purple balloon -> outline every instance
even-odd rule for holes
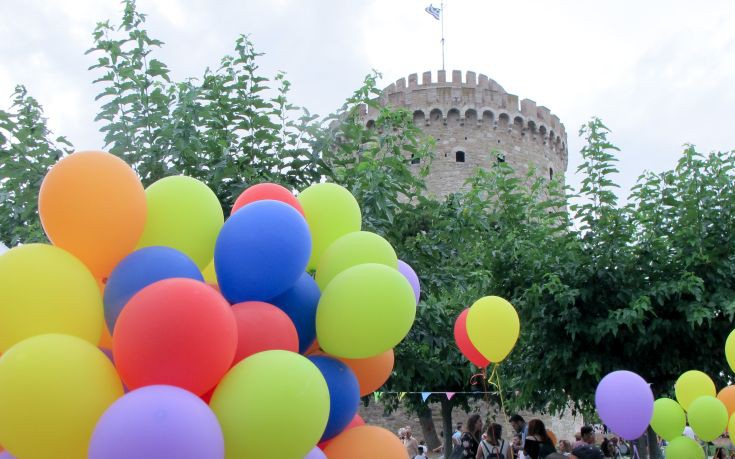
[[[133,391],[123,396],[110,406],[98,422],[93,433],[89,450],[89,459],[155,459],[166,458],[189,459],[224,459],[224,438],[217,418],[207,405],[197,396],[178,387],[158,385],[144,387]]]
[[[11,455],[8,451],[2,451],[4,452],[0,452],[0,459],[15,459],[15,457]],[[325,456],[324,456],[325,458],[327,457]]]
[[[327,457],[319,447],[314,447],[305,457],[304,459],[327,459]]]
[[[650,386],[644,379],[635,373],[628,371],[615,371],[604,377],[598,385],[595,396],[595,400],[597,411],[602,421],[615,433],[627,440],[634,440],[642,436],[649,425],[653,415],[654,399]]]
[[[401,260],[398,260],[398,269],[401,274],[408,280],[414,292],[415,299],[417,305],[419,303],[420,295],[420,283],[419,279],[417,275],[410,265]]]

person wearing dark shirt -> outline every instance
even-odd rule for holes
[[[595,436],[594,429],[590,426],[584,426],[581,430],[582,441],[585,443],[573,449],[571,457],[573,459],[604,459],[602,451],[595,445]]]
[[[549,436],[542,421],[538,419],[534,419],[528,422],[528,434],[525,441],[523,451],[531,459],[543,459],[550,454],[557,452]]]
[[[465,425],[460,441],[460,445],[462,449],[463,458],[476,458],[478,448],[481,440],[482,428],[482,421],[479,414],[473,414],[468,419]]]

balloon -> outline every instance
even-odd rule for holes
[[[305,457],[304,459],[328,459],[327,457],[319,447],[314,447]]]
[[[287,189],[280,185],[272,183],[261,183],[252,186],[243,191],[236,200],[230,213],[233,214],[242,207],[253,202],[264,200],[273,200],[282,202],[289,205],[299,212],[304,217],[304,212],[299,202],[293,194]]]
[[[698,437],[705,442],[713,441],[725,432],[728,423],[728,419],[727,409],[721,401],[712,396],[701,396],[690,403],[688,411],[688,420],[690,425]]]
[[[328,247],[321,256],[318,266],[315,279],[322,291],[336,275],[353,266],[366,263],[379,263],[390,267],[394,269],[398,269],[397,257],[395,251],[388,241],[376,234],[365,231],[349,233],[339,238]]]
[[[724,388],[718,393],[717,397],[726,407],[728,411],[728,416],[732,416],[733,413],[735,413],[735,385],[731,385]]]
[[[145,192],[148,208],[147,219],[144,231],[138,243],[138,248],[153,246],[166,246],[179,250],[192,259],[200,269],[205,268],[212,258],[216,239],[224,220],[223,212],[218,199],[212,190],[199,180],[185,176],[170,176],[159,180],[149,186]]]
[[[156,459],[165,458],[188,459],[224,459],[224,440],[220,426],[213,412],[200,398],[189,392],[173,386],[158,385],[141,388],[126,394],[107,409],[98,422],[92,436],[89,452],[89,459]]]
[[[394,352],[392,348],[380,354],[370,358],[360,359],[352,359],[340,358],[341,361],[350,367],[358,380],[360,387],[360,397],[365,396],[372,393],[381,387],[389,378],[394,366]]]
[[[96,345],[100,339],[103,325],[102,299],[95,279],[80,261],[64,250],[45,244],[28,244],[11,249],[0,257],[0,354],[16,343],[33,336],[48,333],[61,333],[76,336]]]
[[[726,359],[731,369],[735,372],[735,330],[733,330],[728,336],[726,341],[725,348]]]
[[[365,425],[364,420],[357,413],[347,426],[343,430],[342,432],[346,431],[346,430],[360,426]],[[329,443],[333,440],[331,439],[324,441],[320,442],[317,446],[323,451]]]
[[[60,160],[45,176],[39,192],[39,214],[44,230],[53,244],[70,252],[82,261],[97,278],[103,279],[122,258],[134,249],[143,231],[146,221],[146,201],[143,187],[135,172],[121,159],[108,153],[97,151],[85,151],[75,153]]]
[[[728,433],[730,438],[733,443],[735,443],[735,414],[734,416],[730,416],[730,418],[728,424]]]
[[[465,357],[477,367],[484,368],[488,366],[490,362],[477,350],[470,340],[467,331],[467,316],[469,312],[469,307],[460,313],[455,322],[454,329],[454,337],[458,348]]]
[[[238,342],[233,364],[237,363],[249,356],[264,351],[277,349],[298,352],[298,337],[296,329],[287,315],[278,308],[270,304],[262,302],[245,302],[233,305],[232,309],[237,323],[238,335]]]
[[[294,285],[305,271],[311,247],[309,232],[304,218],[292,207],[279,201],[266,200],[256,202],[244,207],[229,218],[223,227],[217,239],[214,260],[220,288],[224,296],[232,303],[248,301],[265,301],[283,293]]]
[[[86,341],[73,336],[57,334],[46,334],[32,337],[13,346],[0,359],[0,439],[5,447],[18,457],[30,459],[53,459],[61,457],[68,459],[83,459],[87,457],[87,448],[96,422],[108,407],[123,394],[121,383],[110,360],[97,348]]]
[[[347,430],[332,440],[326,447],[324,452],[329,459],[371,459],[375,458],[388,459],[406,459],[406,450],[402,443],[394,433],[379,427],[364,425]]]
[[[678,379],[675,385],[675,391],[676,399],[685,411],[687,411],[692,401],[701,396],[710,396],[715,397],[716,393],[716,389],[714,383],[708,375],[700,371],[690,370],[681,375]]]
[[[0,459],[16,459],[10,453],[6,451],[2,451],[2,449],[0,449]],[[327,457],[325,456],[324,456],[325,458]],[[318,457],[317,455],[316,457]]]
[[[199,281],[178,278],[163,280],[150,285],[139,292],[130,300],[119,316],[113,335],[113,352],[117,368],[126,386],[132,389],[149,385],[164,384],[178,386],[200,395],[214,387],[231,366],[237,345],[237,326],[234,315],[229,305],[214,289]]]
[[[509,302],[502,298],[495,296],[487,296],[476,301],[469,309],[466,320],[467,334],[474,347],[490,362],[498,363],[505,359],[514,347],[519,335],[520,325],[517,312]]]
[[[644,434],[653,416],[654,404],[653,394],[648,383],[637,374],[629,371],[615,371],[605,376],[598,385],[595,396],[595,402],[598,414],[603,422],[614,432],[627,440],[635,440]]]
[[[320,441],[324,441],[334,437],[344,430],[357,414],[360,400],[360,389],[358,381],[351,369],[341,361],[327,356],[312,356],[308,359],[320,370],[328,386],[330,398],[330,408],[328,421]]]
[[[280,457],[303,457],[314,447],[324,431],[329,415],[329,390],[323,376],[317,367],[303,356],[286,351],[274,350],[256,354],[240,362],[231,369],[218,385],[209,404],[218,418],[224,434],[226,459]]]
[[[694,440],[685,436],[681,436],[672,440],[666,448],[665,453],[667,459],[704,459],[705,457],[702,447]]]
[[[203,277],[196,264],[183,253],[169,247],[153,246],[137,250],[126,257],[118,264],[109,276],[104,293],[105,316],[108,329],[113,330],[118,317],[123,308],[132,297],[136,293],[145,287],[160,280],[171,278],[188,278],[203,281]]]
[[[401,260],[398,260],[398,268],[399,272],[404,275],[411,285],[416,299],[416,304],[418,305],[420,298],[420,282],[418,277],[416,273],[410,265]]]
[[[288,315],[296,328],[299,339],[299,352],[304,354],[314,342],[316,338],[316,313],[321,293],[314,279],[307,273],[303,273],[293,286],[288,290],[280,295],[268,301],[282,310]]]
[[[361,213],[358,203],[348,190],[338,185],[331,183],[319,183],[310,186],[299,194],[297,198],[304,211],[311,235],[312,241],[312,250],[308,265],[309,271],[317,268],[322,253],[335,241],[343,235],[360,230],[361,226]]]
[[[214,262],[213,258],[206,267],[202,271],[202,275],[205,282],[211,285],[217,285],[217,280]]]
[[[655,401],[654,405],[653,416],[650,424],[656,433],[667,441],[671,441],[677,437],[681,436],[686,426],[686,415],[680,405],[674,400],[667,398],[660,398]]]
[[[413,292],[407,280],[396,270],[381,264],[369,263],[360,265],[347,269],[335,277],[323,292],[318,306],[316,323],[318,340],[322,349],[332,356],[358,359],[372,357],[396,346],[406,335],[410,329],[415,317],[416,309]]]

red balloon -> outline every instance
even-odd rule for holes
[[[265,302],[252,301],[239,303],[232,306],[237,324],[238,338],[237,349],[234,358],[233,365],[256,353],[269,350],[285,350],[298,353],[299,348],[298,333],[293,323],[286,313],[277,307]]]
[[[163,280],[150,285],[138,292],[124,307],[118,319],[113,334],[113,354],[118,371],[126,386],[131,390],[143,386],[161,384],[178,386],[201,396],[215,386],[230,368],[237,346],[237,323],[228,302],[216,291],[205,283],[190,279],[176,278]]]
[[[236,200],[230,213],[233,214],[242,207],[250,203],[261,200],[274,200],[283,202],[293,207],[304,217],[304,212],[299,202],[289,190],[282,186],[271,183],[260,183],[252,186],[243,191]]]
[[[350,422],[341,432],[344,432],[355,427],[361,426],[365,425],[365,421],[361,417],[359,414],[356,414],[354,418]],[[320,449],[324,450],[328,444],[332,441],[333,438],[320,443],[317,445]]]
[[[488,366],[490,362],[477,350],[470,340],[467,332],[466,321],[469,308],[463,310],[456,320],[454,328],[454,335],[457,346],[464,356],[475,365],[481,368]]]

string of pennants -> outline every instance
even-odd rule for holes
[[[422,399],[424,402],[433,394],[446,396],[449,401],[457,394],[469,394],[473,395],[494,394],[495,392],[470,391],[446,392],[433,392],[411,391],[375,391],[373,395],[376,402],[379,402],[385,394],[398,394],[399,401],[403,400],[407,394],[421,394]]]

